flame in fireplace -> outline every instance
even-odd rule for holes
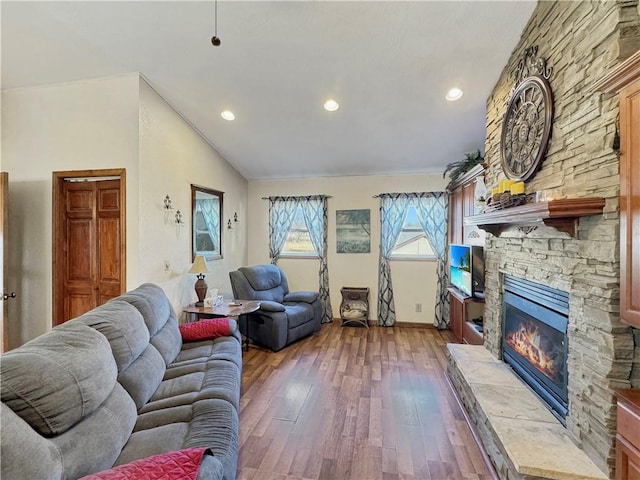
[[[559,374],[559,366],[554,357],[544,350],[541,344],[541,335],[538,326],[531,321],[523,320],[518,325],[516,329],[507,333],[505,338],[508,345],[519,354],[523,357],[536,369],[551,380],[555,382]]]

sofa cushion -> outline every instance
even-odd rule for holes
[[[60,480],[63,476],[62,454],[50,440],[37,433],[33,428],[8,407],[4,403],[0,403],[1,435],[0,449],[1,469],[0,478],[9,479],[23,479]]]
[[[179,353],[182,343],[178,327],[177,316],[168,298],[162,289],[158,285],[147,283],[140,286],[134,290],[122,295],[113,301],[124,301],[129,303],[139,310],[149,331],[151,345],[154,345],[163,358],[166,364],[171,363]]]
[[[282,283],[282,276],[280,270],[277,266],[268,264],[266,265],[259,265],[248,267],[240,267],[238,270],[242,272],[251,286],[258,291],[268,290],[279,287]]]
[[[241,376],[241,371],[235,363],[225,360],[215,360],[209,359],[200,362],[187,364],[179,368],[180,374],[175,374],[177,369],[169,368],[166,374],[171,374],[170,378],[165,378],[147,404],[139,410],[140,414],[165,408],[189,404],[197,400],[219,398],[227,401],[239,410],[239,388]]]
[[[317,300],[319,296],[319,292],[307,291],[294,291],[296,292],[291,292],[284,296],[284,302],[302,302],[310,304]]]
[[[105,402],[88,417],[79,422],[66,432],[51,439],[57,450],[61,452],[64,469],[64,478],[72,479],[112,467],[120,452],[127,442],[133,430],[137,417],[136,408],[131,397],[117,382],[113,390]]]
[[[144,457],[169,451],[187,448],[206,447],[210,449],[214,457],[219,460],[226,479],[235,479],[237,473],[239,421],[237,411],[229,402],[219,399],[198,400],[192,404],[159,410],[140,415],[134,431],[116,463],[120,465]]]
[[[125,370],[118,375],[118,380],[131,396],[136,404],[137,408],[141,408],[151,397],[160,384],[165,373],[166,369],[163,358],[158,351],[153,345],[149,344],[140,356]]]
[[[220,337],[213,340],[209,340],[197,342],[191,342],[185,343],[182,350],[174,362],[167,367],[167,371],[165,375],[165,379],[182,374],[182,369],[193,363],[198,363],[212,359],[225,360],[235,363],[240,370],[242,367],[242,355],[239,346],[240,342],[235,335],[227,337]]]
[[[83,418],[91,414],[107,397],[113,389],[116,381],[117,368],[109,343],[103,334],[78,322],[57,327],[17,349],[3,355],[0,364],[2,401],[40,433],[45,436],[60,435]]]
[[[313,320],[314,316],[313,308],[309,304],[303,303],[295,303],[293,304],[285,304],[285,310],[287,315],[288,321],[288,328],[291,329],[310,321]]]
[[[110,344],[119,372],[121,372],[131,365],[133,361],[139,357],[149,344],[150,337],[141,313],[132,305],[124,301],[112,300],[106,304],[89,312],[71,322],[80,322],[97,330],[107,338]]]

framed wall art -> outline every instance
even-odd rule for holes
[[[337,253],[370,253],[370,209],[359,209],[357,210],[336,210],[336,225]]]

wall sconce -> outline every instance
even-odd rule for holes
[[[168,222],[169,216],[169,211],[173,209],[172,202],[169,195],[167,194],[163,201],[164,219],[165,226]]]
[[[182,219],[182,213],[178,209],[175,214],[175,222],[174,222],[176,226],[176,238],[179,238],[180,236],[181,227],[185,226],[184,225],[184,221]]]
[[[237,212],[234,212],[233,220],[233,224],[230,218],[227,223],[227,228],[230,229],[231,229],[238,225],[239,223]]]

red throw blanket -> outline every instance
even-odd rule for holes
[[[79,480],[192,480],[196,480],[206,448],[193,448],[168,452],[145,458],[107,470],[83,477]]]

